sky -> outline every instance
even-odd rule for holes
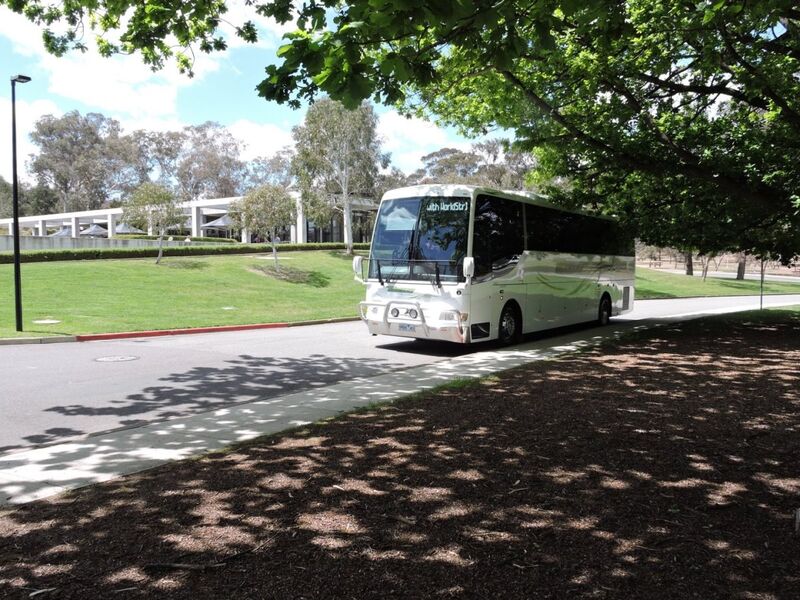
[[[256,45],[244,43],[227,30],[228,50],[210,55],[199,53],[195,58],[193,79],[181,74],[172,64],[157,72],[151,71],[138,56],[101,57],[92,49],[91,33],[84,40],[91,48],[86,53],[74,52],[60,58],[47,54],[41,40],[41,30],[26,19],[0,5],[0,62],[4,83],[0,82],[0,175],[10,182],[12,172],[11,131],[11,77],[20,74],[30,75],[32,82],[16,85],[18,168],[21,179],[31,181],[26,164],[36,149],[27,137],[36,120],[47,114],[58,116],[73,110],[85,113],[98,112],[118,120],[126,133],[137,129],[172,130],[209,121],[223,124],[246,145],[244,159],[270,155],[292,143],[291,128],[302,123],[306,109],[295,110],[259,98],[254,88],[264,77],[264,67],[277,61],[275,53],[281,42],[281,36],[290,28],[258,16],[259,41]],[[376,107],[384,151],[390,152],[393,165],[408,173],[421,166],[420,157],[446,146],[467,149],[471,143],[451,128],[442,128],[420,119],[407,119],[387,107]],[[231,0],[227,17],[230,22],[240,23],[253,16],[244,8],[244,0]]]

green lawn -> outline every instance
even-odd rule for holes
[[[280,260],[304,281],[284,281],[265,275],[262,270],[273,264],[269,255],[249,256],[237,255],[189,258],[165,258],[159,266],[151,259],[75,261],[23,264],[24,334],[14,332],[12,265],[0,265],[0,337],[56,335],[291,321],[356,316],[358,302],[363,298],[364,288],[353,280],[350,258],[337,251],[286,252]],[[638,268],[636,297],[640,299],[712,295],[758,294],[758,282],[710,279],[703,283],[701,279]],[[766,284],[767,293],[800,293],[800,284]],[[49,325],[32,323],[42,319],[52,319],[60,322]]]
[[[673,298],[703,296],[759,295],[760,282],[751,280],[740,281],[708,277],[704,283],[701,278],[662,272],[645,268],[637,267],[635,298],[640,299]],[[800,294],[800,283],[775,283],[766,281],[764,287],[764,294]]]
[[[308,273],[308,282],[299,283],[277,280],[258,271],[274,263],[269,255],[249,256],[238,255],[190,258],[165,258],[159,266],[152,259],[74,261],[22,264],[25,335],[70,334],[309,320],[357,315],[357,306],[364,293],[363,287],[353,280],[350,258],[337,251],[287,252],[281,259],[281,264]],[[13,274],[12,265],[0,265],[0,337],[14,337]],[[33,324],[34,320],[53,319],[61,323],[50,325]]]

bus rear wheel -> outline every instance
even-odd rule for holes
[[[599,325],[603,326],[608,325],[611,317],[612,311],[612,306],[610,298],[608,295],[604,295],[601,299],[598,311],[598,317],[597,321]]]
[[[501,314],[499,322],[499,327],[498,338],[501,345],[509,345],[519,343],[522,338],[522,325],[521,316],[515,305],[510,303],[505,305]]]

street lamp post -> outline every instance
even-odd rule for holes
[[[20,244],[18,184],[17,167],[16,140],[15,87],[17,83],[27,83],[32,79],[28,76],[19,74],[11,78],[12,110],[12,193],[13,219],[13,243],[14,265],[15,304],[16,320],[16,330],[19,332],[23,331],[21,289],[20,256]]]

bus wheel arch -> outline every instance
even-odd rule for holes
[[[600,326],[608,325],[612,314],[612,303],[610,294],[608,292],[604,292],[601,296],[598,308],[598,313],[597,322]]]
[[[521,342],[522,338],[522,312],[518,303],[514,300],[509,300],[502,309],[498,323],[498,339],[502,345],[509,345]]]

